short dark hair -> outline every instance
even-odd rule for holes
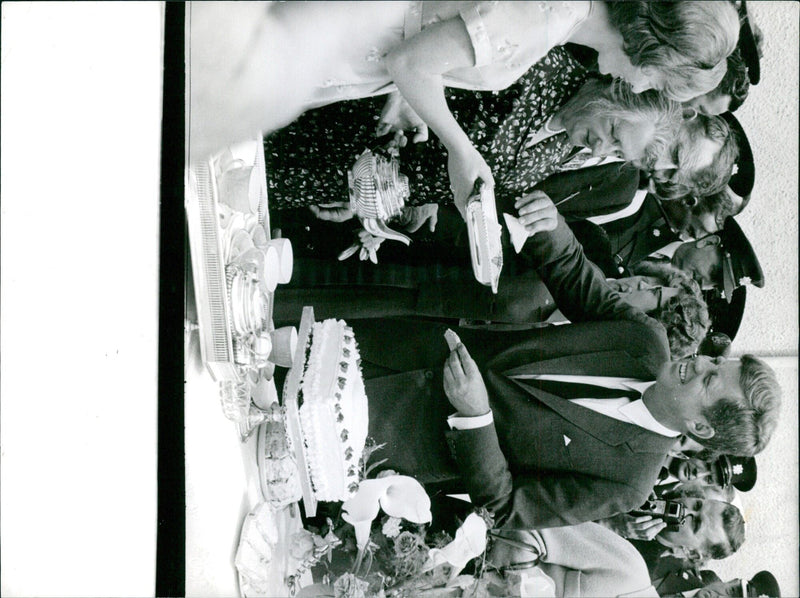
[[[709,558],[717,560],[725,558],[738,550],[744,542],[745,537],[744,524],[744,520],[742,515],[738,508],[726,502],[721,515],[724,529],[728,540],[728,544],[711,544],[706,547],[705,552]]]
[[[688,434],[695,440],[707,448],[735,456],[752,456],[763,450],[769,442],[777,424],[782,394],[773,370],[761,360],[751,355],[745,355],[741,357],[740,385],[744,395],[744,401],[740,402],[734,399],[724,398],[703,410],[703,415],[714,430],[712,438],[704,439]]]

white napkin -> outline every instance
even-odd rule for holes
[[[520,252],[528,237],[528,232],[518,218],[507,213],[503,213],[507,228],[508,228],[510,237],[516,253]]]

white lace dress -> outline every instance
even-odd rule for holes
[[[391,92],[394,88],[384,63],[384,57],[395,47],[421,30],[441,21],[456,19],[463,21],[469,36],[475,59],[474,67],[454,69],[444,74],[444,84],[449,87],[479,90],[501,90],[512,84],[554,47],[566,43],[573,31],[591,14],[591,2],[440,2],[401,2],[283,3],[275,6],[275,10],[304,11],[308,14],[296,21],[314,32],[308,43],[329,43],[332,52],[325,57],[328,67],[316,85],[305,110],[342,100],[367,97]]]

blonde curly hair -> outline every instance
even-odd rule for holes
[[[611,24],[621,33],[624,43],[623,48],[633,65],[657,70],[663,74],[663,92],[673,100],[684,102],[715,89],[727,71],[726,58],[735,50],[740,30],[739,16],[733,3],[725,1],[698,2],[694,1],[672,2],[625,1],[606,3]]]

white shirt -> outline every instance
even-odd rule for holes
[[[570,400],[574,403],[618,420],[633,424],[663,436],[670,437],[677,437],[681,434],[664,426],[655,419],[647,408],[642,399],[632,400],[624,397],[616,399],[579,398]],[[590,384],[607,388],[614,388],[622,390],[632,390],[642,393],[656,382],[643,382],[639,380],[628,378],[597,376],[520,374],[512,377],[518,379],[535,379]],[[493,423],[493,417],[491,411],[486,414],[474,417],[460,417],[456,414],[448,417],[448,424],[453,429],[463,430],[479,428]]]
[[[632,201],[629,205],[622,209],[612,213],[598,216],[590,217],[586,219],[597,225],[600,225],[627,217],[639,211],[647,194],[647,189],[642,190],[637,190]]]
[[[552,115],[530,138],[524,145],[525,148],[530,148],[544,140],[567,130],[563,127],[556,130],[550,128],[550,124],[552,119]]]
[[[657,483],[657,485],[667,485],[675,483],[680,481],[679,479],[671,474],[668,474],[666,478]]]
[[[573,155],[562,170],[577,170],[617,162],[624,162],[624,159],[614,156],[593,156],[590,148],[585,147]],[[569,162],[573,160],[580,156],[584,158],[580,165],[576,166],[569,166]]]
[[[650,256],[657,257],[664,257],[671,260],[675,252],[679,246],[683,244],[683,241],[676,241],[669,244],[655,252],[651,253]]]

